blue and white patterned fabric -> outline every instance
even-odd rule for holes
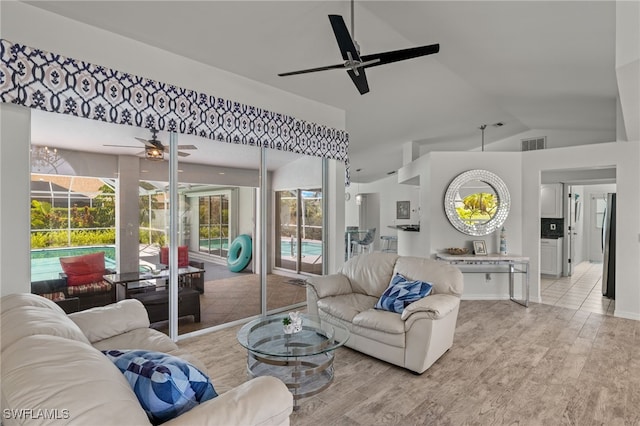
[[[143,350],[108,350],[103,352],[123,373],[132,387],[141,405],[146,412],[150,420],[155,424],[162,423],[180,415],[201,403],[218,396],[208,377],[192,365],[180,358],[163,353]]]
[[[429,295],[432,288],[432,284],[418,280],[414,281],[410,281],[398,273],[393,278],[389,286],[384,292],[376,304],[374,308],[397,313],[402,313],[405,308],[410,304]]]
[[[15,104],[46,111],[117,124],[135,126],[198,136],[221,142],[263,147],[342,161],[349,168],[348,151],[349,139],[346,131],[245,104],[180,87],[57,54],[0,39],[0,102]],[[347,171],[346,184],[350,183]]]

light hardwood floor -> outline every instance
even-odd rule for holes
[[[301,401],[301,408],[291,416],[291,425],[559,425],[640,425],[640,322],[560,306],[532,303],[528,309],[509,301],[462,301],[453,348],[420,376],[346,348],[340,348],[336,354],[334,383],[322,393]],[[236,340],[238,326],[180,342],[179,346],[190,351],[206,364],[216,389],[223,392],[246,381],[246,353]]]

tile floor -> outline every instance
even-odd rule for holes
[[[552,305],[559,306],[607,315],[613,315],[616,301],[602,296],[602,264],[598,263],[582,262],[574,268],[573,276],[567,277],[552,278],[543,276],[541,278],[541,291],[542,303]]]

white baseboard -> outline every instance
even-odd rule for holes
[[[617,317],[628,319],[636,320],[640,320],[640,314],[636,312],[628,312],[615,309],[614,312],[614,316]]]
[[[461,300],[508,300],[510,299],[508,294],[463,294],[461,298]]]

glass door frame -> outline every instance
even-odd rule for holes
[[[302,261],[303,255],[304,237],[307,233],[305,228],[312,225],[306,225],[305,216],[304,199],[303,192],[307,192],[312,191],[321,194],[319,198],[319,205],[322,217],[321,222],[320,237],[321,239],[320,244],[322,263],[319,273],[322,274],[326,271],[326,256],[327,250],[325,242],[326,236],[326,209],[324,192],[322,188],[296,188],[275,192],[276,211],[274,227],[276,228],[275,261],[275,268],[299,274],[306,274],[313,275],[313,272],[304,269]],[[281,256],[282,250],[281,246],[282,236],[281,229],[283,224],[281,222],[281,214],[282,198],[277,194],[288,193],[292,194],[286,198],[295,199],[295,222],[288,225],[295,226],[295,238],[291,234],[291,251],[295,246],[295,269],[290,269],[283,265]],[[280,259],[279,266],[277,260]]]

